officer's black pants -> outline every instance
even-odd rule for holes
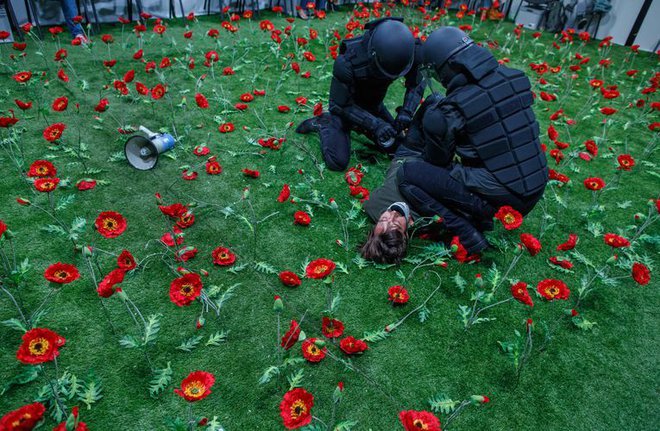
[[[362,134],[372,141],[374,145],[378,146],[377,140],[373,134],[350,123],[349,121],[331,113],[325,113],[317,120],[319,124],[318,130],[320,139],[321,151],[325,162],[328,168],[335,171],[343,171],[348,167],[350,156],[351,147],[350,132],[355,131]],[[391,124],[395,121],[382,103],[376,112],[372,112],[373,115]]]

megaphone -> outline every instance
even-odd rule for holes
[[[176,143],[174,137],[169,134],[161,133],[155,133],[143,126],[139,126],[139,130],[147,136],[135,135],[131,137],[126,141],[124,150],[126,159],[131,166],[139,170],[149,170],[156,166],[159,154],[163,153],[172,149]]]

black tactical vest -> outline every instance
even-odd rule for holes
[[[523,72],[505,67],[499,66],[474,83],[470,83],[451,91],[441,103],[448,103],[459,109],[466,121],[464,132],[456,136],[457,151],[460,155],[460,147],[465,148],[470,153],[476,153],[484,167],[496,177],[499,182],[520,197],[530,196],[543,190],[548,180],[548,171],[546,158],[541,149],[539,138],[539,125],[532,110],[533,98],[529,81]]]

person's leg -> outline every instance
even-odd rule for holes
[[[79,35],[83,35],[83,30],[80,24],[74,23],[73,19],[78,13],[75,0],[60,0],[60,2],[65,20],[67,26],[73,38],[77,37]]]
[[[338,171],[342,171],[346,169],[348,165],[350,157],[350,129],[346,127],[340,117],[327,112],[317,117],[313,117],[303,121],[296,129],[296,133],[307,134],[313,132],[319,133],[321,151],[325,162],[330,170]]]
[[[410,204],[425,216],[432,216],[437,215],[442,217],[444,226],[459,237],[460,241],[470,253],[480,252],[488,246],[488,242],[479,230],[461,212],[472,215],[479,214],[487,214],[492,217],[495,211],[491,206],[482,199],[472,193],[450,176],[449,170],[421,161],[414,161],[405,163],[398,173],[399,190]]]

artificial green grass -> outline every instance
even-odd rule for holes
[[[286,53],[294,51],[293,40],[285,41],[281,52],[272,52],[269,34],[258,29],[258,20],[239,23],[241,29],[234,36],[222,30],[217,47],[204,33],[211,27],[220,28],[218,17],[200,18],[189,46],[180,21],[171,21],[162,39],[149,31],[145,35],[145,58],[159,62],[161,57],[195,58],[197,65],[191,76],[178,62],[165,72],[179,139],[174,160],[163,156],[155,171],[136,172],[123,161],[107,160],[122,149],[125,138],[115,131],[120,124],[172,130],[168,99],[153,104],[116,96],[111,82],[135,67],[137,80],[151,87],[159,81],[130,56],[138,49],[129,28],[103,27],[117,39],[109,51],[98,39],[90,51],[68,46],[69,60],[88,89],[71,72],[68,87],[57,81],[52,59],[56,43],[45,41],[44,58],[50,68],[47,84],[36,75],[47,68],[34,43],[29,42],[25,64],[8,61],[8,46],[3,46],[1,106],[6,112],[16,99],[41,101],[48,122],[67,122],[64,144],[75,149],[78,132],[89,148],[87,166],[102,171],[88,175],[73,155],[50,149],[41,135],[45,123],[34,110],[18,113],[19,140],[25,154],[23,170],[35,159],[51,157],[63,179],[91,177],[108,182],[88,192],[60,188],[54,196],[75,195],[75,201],[58,215],[65,221],[84,216],[88,227],[80,242],[117,254],[125,247],[139,259],[163,249],[156,241],[169,227],[157,208],[154,193],[160,192],[167,203],[201,201],[195,209],[196,223],[185,231],[185,244],[199,248],[197,257],[182,265],[196,271],[209,270],[203,284],[227,287],[241,283],[216,318],[209,314],[202,330],[194,328],[200,305],[178,308],[168,300],[169,283],[175,276],[159,258],[127,278],[121,286],[146,314],[162,313],[161,331],[150,355],[157,368],[172,363],[173,381],[156,400],[148,396],[149,368],[140,352],[119,347],[118,337],[137,332],[118,296],[105,301],[120,336],[113,335],[80,255],[65,238],[41,231],[49,217],[14,202],[19,195],[44,205],[46,198],[18,176],[6,152],[0,153],[4,174],[0,180],[3,208],[0,215],[14,233],[19,258],[30,258],[29,280],[21,294],[29,311],[34,309],[48,290],[42,270],[56,261],[75,263],[81,271],[82,279],[64,287],[40,324],[67,337],[58,364],[84,380],[91,373],[103,382],[103,398],[80,416],[94,430],[162,430],[170,417],[186,417],[186,403],[171,392],[190,371],[205,370],[217,375],[212,396],[194,405],[195,415],[216,417],[226,429],[282,429],[278,406],[289,385],[284,376],[265,385],[257,384],[263,370],[276,363],[276,314],[271,310],[275,293],[284,297],[283,325],[306,314],[302,327],[308,337],[320,337],[321,315],[327,301],[324,284],[306,278],[298,289],[284,288],[275,275],[246,268],[236,274],[212,265],[210,254],[216,246],[227,246],[238,255],[237,264],[260,262],[301,273],[305,261],[324,256],[346,266],[348,274],[336,270],[334,288],[342,297],[335,317],[346,323],[346,334],[358,337],[394,322],[424,300],[438,281],[428,268],[420,269],[406,286],[412,295],[408,306],[393,308],[387,302],[387,287],[401,283],[394,269],[360,268],[352,261],[368,229],[363,213],[348,223],[349,250],[341,249],[334,240],[345,238],[335,214],[315,205],[310,227],[293,226],[293,212],[306,206],[275,202],[282,184],[290,183],[293,196],[309,200],[312,190],[337,201],[343,215],[353,204],[342,173],[323,171],[323,180],[312,159],[296,145],[305,145],[319,161],[318,139],[288,132],[282,150],[264,152],[248,140],[284,134],[288,122],[297,123],[312,112],[278,113],[277,105],[294,106],[297,95],[326,105],[332,61],[325,55],[334,28],[345,34],[348,9],[322,21],[294,22],[293,35],[307,37],[309,25],[321,35],[306,47],[318,57],[316,63],[298,62],[313,75],[308,80],[282,68]],[[476,393],[490,396],[492,403],[468,409],[451,424],[453,429],[651,430],[657,428],[658,346],[655,281],[642,288],[627,278],[615,287],[603,287],[581,304],[578,312],[598,325],[591,331],[582,331],[560,316],[575,303],[546,303],[536,296],[533,310],[513,302],[486,313],[498,319],[464,331],[456,310],[469,302],[475,273],[486,274],[493,262],[502,272],[511,260],[517,236],[498,228],[496,236],[509,238],[507,251],[489,250],[480,264],[432,268],[442,277],[441,291],[427,304],[432,314],[423,324],[414,315],[386,339],[372,344],[364,355],[350,359],[360,374],[333,360],[289,367],[285,375],[304,369],[303,387],[315,395],[314,415],[329,422],[334,388],[342,380],[346,387],[336,418],[359,421],[354,430],[400,430],[397,414],[401,409],[429,410],[427,400],[441,392],[458,401]],[[646,157],[650,164],[639,164],[645,144],[654,138],[643,122],[622,128],[637,115],[626,104],[637,99],[637,86],[657,68],[656,57],[640,52],[633,66],[641,71],[635,79],[625,77],[627,48],[613,47],[609,55],[614,63],[603,75],[607,85],[618,84],[623,96],[608,105],[621,109],[598,158],[588,164],[578,161],[558,169],[572,177],[572,183],[560,191],[569,205],[565,210],[550,195],[527,217],[521,231],[539,234],[543,204],[556,225],[541,238],[545,251],[533,258],[525,256],[509,278],[527,281],[531,288],[542,278],[561,278],[575,294],[586,268],[575,261],[574,273],[559,273],[545,263],[571,231],[581,236],[577,249],[600,266],[610,254],[601,237],[589,233],[583,213],[591,206],[591,195],[580,183],[592,174],[610,180],[615,174],[615,159],[605,156],[610,145],[616,155],[627,150],[639,161],[632,173],[624,172],[618,187],[607,190],[599,199],[605,208],[599,219],[607,233],[631,224],[634,212],[646,213],[647,199],[657,197],[657,156]],[[510,51],[494,50],[495,54],[531,74],[526,63],[547,61],[552,67],[569,54],[551,48],[552,37],[546,34],[535,48],[528,32],[522,32],[525,45],[509,40],[513,25],[486,23],[476,31],[475,40],[493,39]],[[564,96],[554,104],[538,101],[535,107],[543,131],[548,127],[548,115],[561,106],[570,118],[583,109],[591,90],[588,71],[581,72],[570,93],[564,94],[566,63],[561,74],[546,76],[551,85],[544,89]],[[523,331],[528,317],[535,319],[534,341],[544,350],[535,349],[518,382],[509,359],[499,351],[497,341],[511,340],[515,329]],[[583,141],[601,135],[600,114],[588,105],[574,127],[557,129],[575,152]],[[15,357],[21,333],[0,325],[0,380],[10,380],[22,367]],[[120,211],[128,220],[128,230],[117,239],[104,239],[91,227],[97,214],[106,210]],[[34,400],[45,379],[12,388],[0,398],[0,415]],[[363,183],[369,190],[378,186],[389,163],[387,157],[358,152],[351,161],[369,168]],[[250,207],[240,202],[244,187],[249,187],[256,220],[279,212],[259,226],[256,250],[247,223],[220,210],[237,201],[236,211],[251,219]],[[206,176],[202,159],[192,155],[192,147],[205,142],[224,168],[220,176]],[[231,111],[240,94],[258,88],[267,90],[266,98],[256,97],[246,112]],[[203,72],[208,75],[199,90],[210,99],[211,109],[202,112],[194,105],[195,81]],[[28,93],[11,80],[11,73],[30,68],[35,74]],[[569,50],[592,56],[593,77],[600,77],[595,43],[579,49],[577,41]],[[67,113],[53,113],[49,102],[62,94],[71,98]],[[101,95],[110,99],[110,109],[96,122],[92,109]],[[201,345],[188,354],[175,348],[194,335],[204,335]],[[221,57],[213,72],[202,65],[204,52],[215,48]],[[229,330],[228,341],[215,348],[203,345],[210,334]],[[218,134],[213,114],[237,125],[234,133]],[[393,110],[401,99],[403,87],[394,83],[385,103]],[[17,317],[11,302],[3,295],[0,320]],[[189,183],[179,178],[183,165],[193,166],[200,178]],[[639,254],[657,255],[657,240],[636,247]],[[462,294],[451,279],[457,272],[470,282]],[[114,259],[101,253],[98,259],[105,273],[114,268]],[[404,11],[409,23],[421,25],[421,13]],[[260,179],[245,178],[240,169],[260,169]],[[111,73],[105,72],[99,60],[118,59]],[[288,23],[269,13],[261,13],[281,29]],[[415,240],[411,255],[415,256],[429,243]],[[545,344],[543,323],[551,327],[553,339]],[[507,282],[498,290],[497,299],[509,297]],[[222,76],[224,66],[233,66],[236,75]],[[354,149],[364,149],[360,139],[353,134]],[[408,262],[400,268],[407,276],[414,266]],[[300,356],[299,343],[287,356]],[[80,116],[73,113],[73,103],[80,103]],[[658,235],[657,225],[647,233]]]

